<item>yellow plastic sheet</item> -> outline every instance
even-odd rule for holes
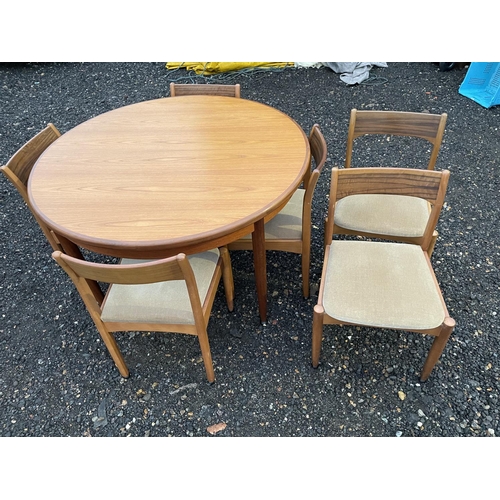
[[[246,68],[269,67],[279,68],[291,65],[294,66],[294,62],[167,62],[166,67],[167,69],[171,70],[179,68],[184,68],[195,72],[198,74],[211,74],[222,73],[244,69]]]

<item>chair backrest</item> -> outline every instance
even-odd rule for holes
[[[172,81],[170,84],[170,93],[171,97],[191,95],[209,95],[233,97],[240,98],[240,84],[231,85],[209,84],[176,84]]]
[[[327,154],[327,147],[326,142],[318,124],[314,124],[309,135],[309,141],[312,159],[314,159],[314,169],[309,168],[305,174],[303,180],[303,185],[306,190],[304,205],[307,201],[311,202],[317,181],[326,162]]]
[[[89,310],[100,315],[101,311],[99,299],[94,294],[88,284],[88,280],[111,284],[148,284],[173,280],[185,280],[193,311],[201,311],[201,304],[196,281],[192,268],[185,254],[181,254],[168,258],[140,263],[120,265],[110,264],[101,264],[74,258],[56,250],[52,255],[54,259],[66,272],[72,280]]]
[[[353,145],[355,138],[365,135],[393,135],[420,138],[428,141],[433,145],[427,168],[433,170],[435,165],[441,144],[448,114],[444,113],[439,115],[427,113],[395,111],[378,111],[374,110],[362,111],[352,108],[350,119],[347,142],[345,169],[351,167]]]
[[[6,165],[1,167],[0,169],[16,188],[32,212],[50,244],[54,250],[62,250],[62,247],[54,233],[37,217],[31,208],[28,197],[27,186],[30,174],[34,165],[42,153],[54,142],[62,135],[53,124],[49,123],[46,128],[37,134],[18,150],[11,158]]]
[[[18,190],[24,199],[28,204],[27,184],[30,174],[35,163],[43,152],[62,135],[60,133],[53,124],[49,123],[46,128],[41,131],[20,148],[10,159],[6,165],[1,167],[2,171],[6,176]]]
[[[332,171],[330,194],[325,242],[330,245],[333,235],[333,226],[335,206],[336,202],[345,197],[362,194],[379,194],[409,196],[425,199],[430,203],[431,208],[428,221],[424,233],[421,246],[424,250],[428,249],[444,200],[450,174],[448,170],[438,171],[419,169],[380,167],[374,167],[346,169],[339,169],[335,167]]]

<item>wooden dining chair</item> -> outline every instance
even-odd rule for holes
[[[309,295],[309,283],[311,236],[311,216],[313,196],[318,179],[326,161],[327,153],[327,145],[319,126],[315,123],[310,132],[309,139],[312,161],[310,167],[306,172],[301,183],[303,187],[296,190],[286,205],[273,217],[265,223],[265,246],[266,250],[282,251],[301,254],[303,295],[306,299]],[[229,250],[252,250],[252,235],[249,234],[228,245]]]
[[[213,84],[177,84],[171,81],[170,86],[170,93],[171,97],[190,95],[209,95],[233,97],[240,98],[240,84],[231,85]]]
[[[182,253],[173,257],[151,261],[141,261],[124,259],[117,265],[88,262],[76,259],[58,251],[54,252],[52,256],[73,281],[108,350],[122,377],[129,377],[129,371],[112,332],[121,331],[151,331],[184,333],[197,336],[199,341],[208,381],[212,383],[215,377],[207,332],[207,327],[218,285],[222,275],[228,309],[233,310],[234,287],[229,252],[225,246],[198,254],[187,256]],[[102,304],[96,299],[88,285],[87,279],[110,284]]]
[[[333,221],[339,200],[360,195],[371,196],[381,194],[390,198],[404,196],[420,198],[430,203],[431,209],[420,245],[397,242],[333,239],[333,224],[329,224],[327,228],[325,255],[317,305],[314,306],[312,340],[312,366],[318,367],[324,324],[349,325],[410,331],[431,335],[434,339],[421,373],[421,381],[426,381],[442,353],[455,325],[455,321],[450,317],[431,264],[428,252],[432,237],[444,200],[450,172],[401,168],[371,167],[372,168],[332,169],[332,173],[328,215],[329,220]]]
[[[41,131],[20,148],[10,159],[5,166],[0,167],[1,170],[16,188],[21,195],[54,251],[63,251],[78,259],[84,259],[84,258],[78,246],[60,235],[58,235],[51,229],[40,219],[36,215],[31,206],[28,195],[27,186],[30,175],[34,165],[42,153],[54,142],[62,135],[53,124],[49,123],[46,128]],[[95,296],[103,300],[104,296],[99,286],[96,282],[89,281],[88,284]]]
[[[341,201],[335,212],[334,233],[364,236],[417,244],[421,243],[430,206],[423,200],[411,197],[389,198],[382,196],[360,196],[350,197]],[[432,146],[426,169],[434,169],[442,141],[447,118],[447,113],[437,114],[395,111],[365,111],[352,109],[350,119],[347,142],[345,168],[351,168],[354,142],[359,137],[369,135],[405,136],[420,140],[428,141]],[[435,230],[428,252],[431,257],[438,235]],[[390,165],[394,167],[415,167],[415,165]]]
[[[63,250],[59,240],[53,231],[46,226],[35,214],[31,207],[28,196],[27,188],[28,180],[34,165],[42,153],[55,141],[62,135],[53,124],[49,123],[46,128],[33,137],[16,152],[10,159],[5,166],[0,167],[4,174],[16,188],[30,209],[32,213],[53,249],[54,250]]]

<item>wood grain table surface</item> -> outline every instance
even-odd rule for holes
[[[180,253],[195,253],[226,244],[252,231],[254,246],[254,262],[261,320],[265,323],[267,290],[263,223],[277,213],[298,187],[310,160],[309,141],[301,127],[287,115],[267,105],[245,99],[213,96],[171,97],[138,103],[113,110],[86,121],[61,136],[38,160],[29,179],[28,192],[32,208],[42,220],[58,234],[80,246],[101,254],[132,258],[158,258]]]

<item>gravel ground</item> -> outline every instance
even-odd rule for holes
[[[307,133],[315,122],[321,126],[329,148],[328,161],[314,195],[311,281],[314,293],[307,301],[301,295],[300,256],[268,251],[269,324],[264,327],[259,323],[250,252],[232,252],[236,294],[234,313],[227,313],[221,284],[208,328],[217,381],[212,385],[207,383],[196,337],[155,333],[121,333],[116,336],[132,373],[128,379],[121,378],[69,278],[50,258],[51,249],[18,193],[2,175],[0,182],[1,211],[0,242],[3,262],[0,285],[1,313],[0,340],[0,436],[212,436],[207,429],[222,422],[227,426],[213,436],[494,436],[500,434],[499,394],[500,382],[498,313],[500,246],[498,214],[499,190],[498,172],[500,107],[485,109],[457,92],[467,69],[440,72],[434,63],[389,63],[388,68],[373,69],[371,84],[347,86],[330,69],[294,69],[226,75],[224,81],[242,83],[242,97],[271,105],[292,116]],[[432,338],[412,333],[326,326],[320,365],[316,370],[311,367],[311,326],[322,262],[322,221],[326,211],[331,166],[343,164],[349,114],[352,107],[449,113],[445,136],[436,168],[452,171],[447,200],[438,225],[440,235],[432,260],[449,309],[458,326],[428,381],[420,384],[419,375]],[[170,80],[195,81],[184,70],[168,72],[164,63],[28,63],[0,65],[0,161],[2,165],[25,142],[51,121],[63,132],[102,112],[136,102],[168,96]],[[411,164],[427,148],[404,141],[377,139],[365,143],[374,165],[395,163],[401,158]],[[353,161],[365,159],[358,151]]]

